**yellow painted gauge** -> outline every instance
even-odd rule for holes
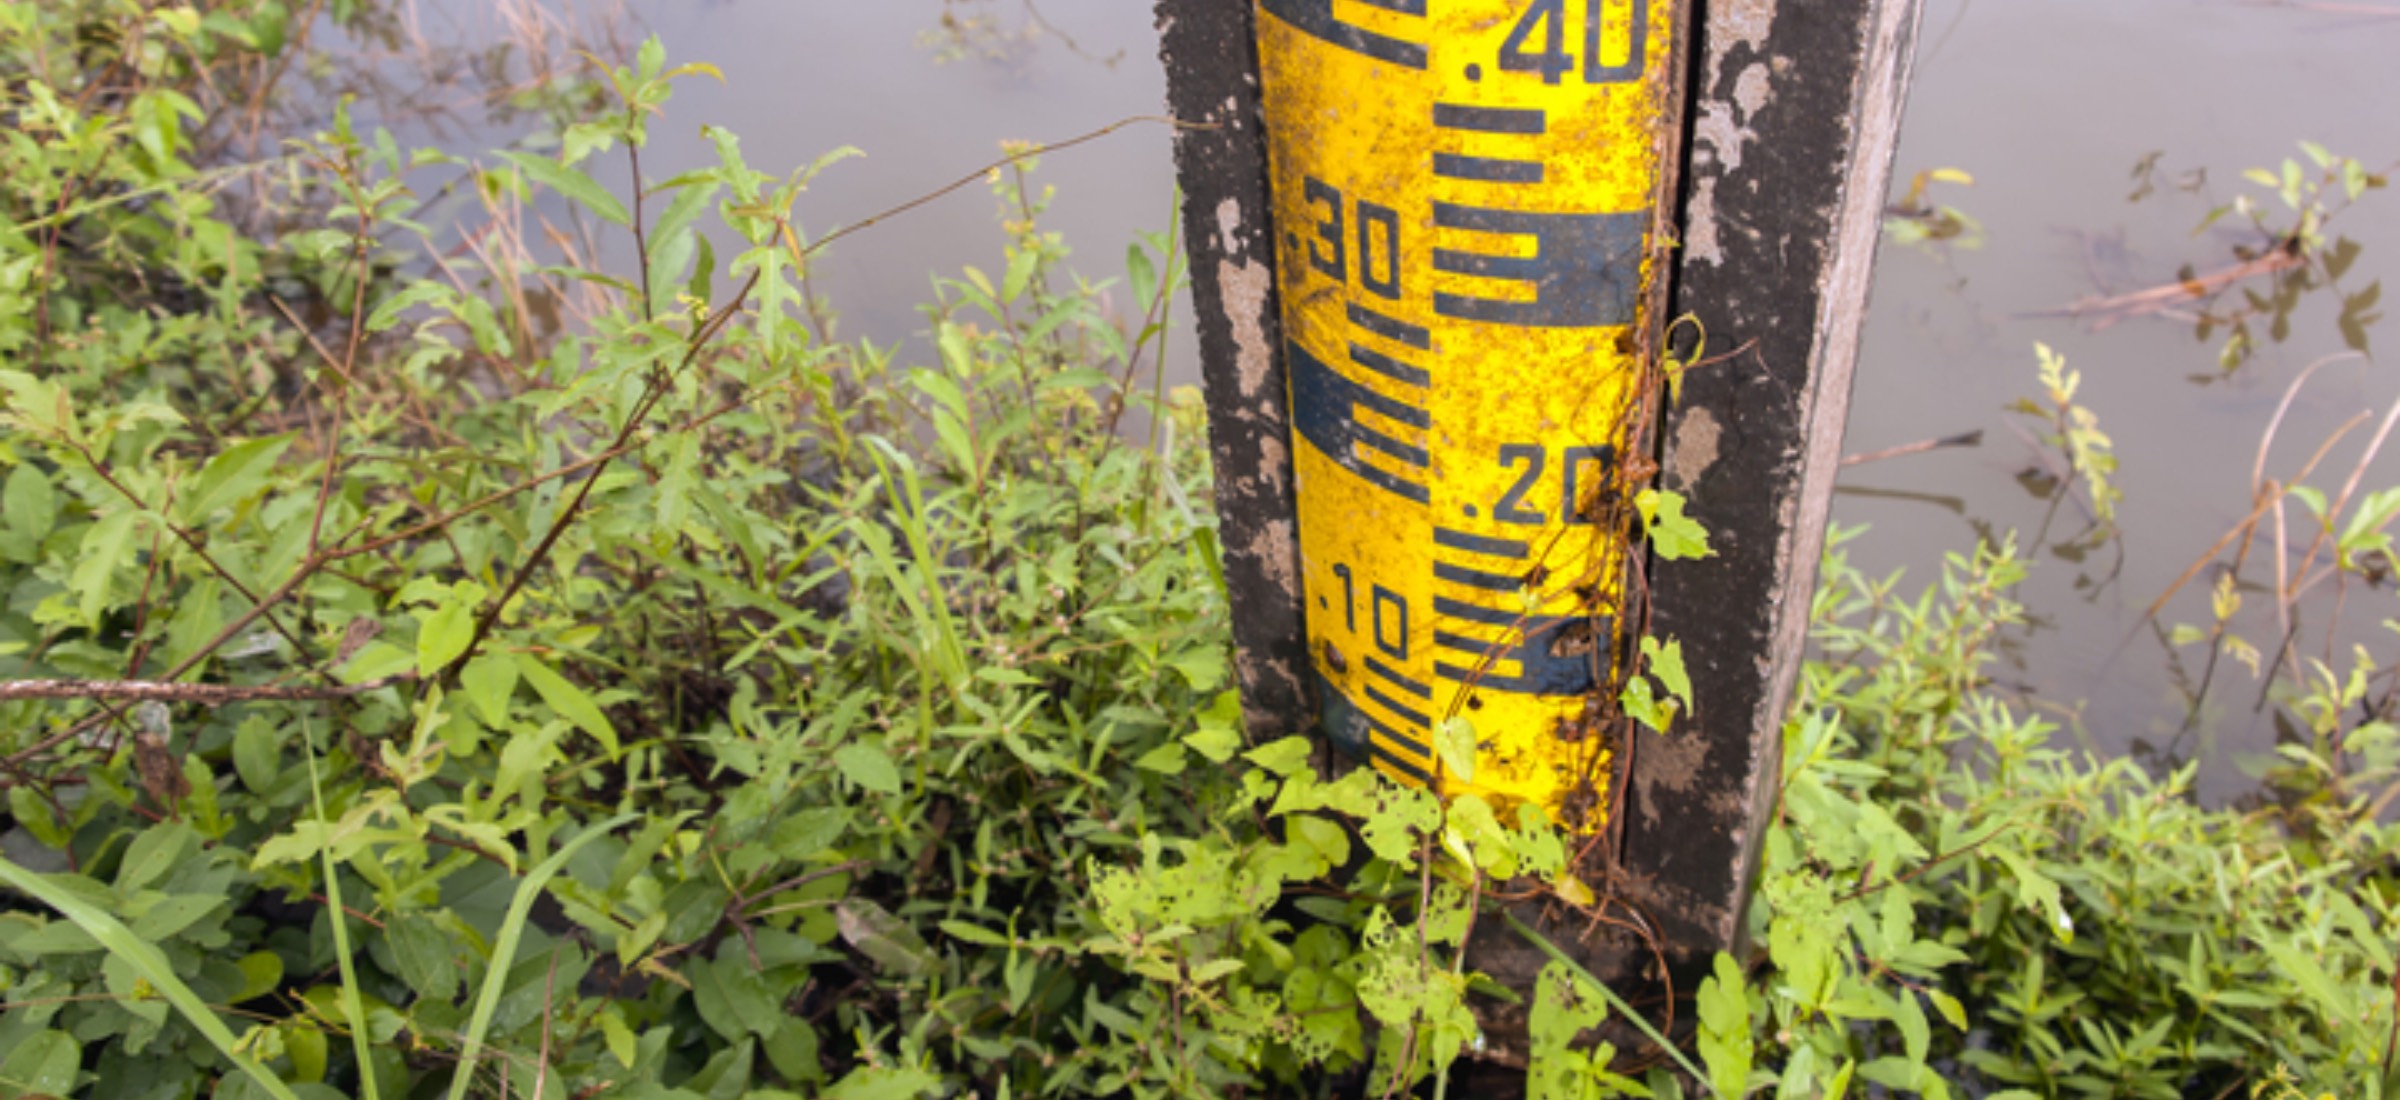
[[[1627,533],[1579,518],[1616,484],[1640,381],[1636,350],[1651,346],[1654,208],[1673,172],[1675,34],[1672,0],[1260,0],[1259,51],[1286,337],[1307,631],[1328,735],[1395,778],[1545,806],[1559,822],[1596,830],[1610,751],[1577,720],[1610,676]],[[1462,717],[1478,743],[1471,775],[1442,766],[1434,750],[1437,730]]]

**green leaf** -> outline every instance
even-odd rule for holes
[[[386,923],[384,937],[392,952],[401,980],[421,996],[439,1002],[448,1002],[456,995],[460,982],[460,969],[456,949],[461,940],[451,933],[435,915],[421,911],[395,913]]]
[[[898,794],[902,788],[901,778],[888,753],[878,746],[862,742],[852,742],[833,753],[834,762],[845,777],[862,789],[881,794]]]
[[[1135,761],[1135,766],[1140,769],[1166,775],[1179,775],[1185,770],[1186,764],[1185,746],[1178,742],[1169,742],[1160,745],[1145,753]]]
[[[2344,551],[2354,551],[2368,545],[2370,537],[2400,514],[2400,486],[2369,493],[2356,507],[2337,542]]]
[[[1968,1020],[1963,1004],[1954,996],[1938,989],[1927,989],[1926,993],[1944,1019],[1961,1032],[1968,1030]]]
[[[289,12],[283,3],[271,2],[262,5],[253,11],[247,28],[256,49],[262,54],[271,57],[281,52],[287,39]]]
[[[509,703],[520,677],[518,662],[513,656],[486,652],[476,656],[461,671],[460,680],[471,704],[487,726],[498,728],[506,721]]]
[[[1238,731],[1228,727],[1205,725],[1182,738],[1184,743],[1213,763],[1224,764],[1242,747],[1242,739]]]
[[[600,742],[612,761],[619,755],[619,740],[613,726],[591,697],[580,688],[560,675],[532,653],[521,652],[515,657],[519,673],[558,714]]]
[[[698,1093],[698,1100],[743,1100],[746,1094],[755,1098],[755,1093],[746,1093],[755,1069],[757,1043],[754,1038],[746,1036],[730,1047],[718,1050],[699,1071],[688,1078],[676,1092],[675,1100],[684,1100]]]
[[[604,1043],[610,1054],[626,1069],[634,1069],[638,1048],[636,1038],[617,1005],[611,1003],[599,1013],[598,1022],[603,1035]]]
[[[2063,906],[2063,897],[2058,883],[2040,872],[2029,857],[2005,848],[1994,848],[1993,853],[2008,869],[2017,882],[2017,894],[2022,905],[2046,912],[2053,934],[2061,944],[2072,944],[2076,927]]]
[[[2262,945],[2284,977],[2300,988],[2316,1005],[2325,1018],[2331,1020],[2348,1020],[2356,1014],[2356,1007],[2350,991],[2332,977],[2309,951],[2289,941],[2273,940]]]
[[[154,943],[163,942],[191,928],[224,903],[224,898],[214,895],[185,894],[161,899],[138,907],[128,906],[125,911],[131,918],[128,923],[130,930],[145,940]]]
[[[1225,763],[1245,744],[1239,728],[1242,718],[1238,692],[1229,690],[1217,694],[1207,709],[1200,714],[1198,728],[1183,738],[1183,742],[1217,765]]]
[[[651,240],[664,241],[693,226],[722,187],[717,180],[703,179],[684,184],[675,188],[674,196],[657,219],[650,233]]]
[[[240,500],[264,486],[276,463],[296,438],[296,432],[282,435],[246,440],[225,449],[209,460],[192,483],[189,491],[180,497],[177,510],[187,524],[203,522],[219,508]]]
[[[1659,702],[1648,677],[1629,677],[1620,693],[1620,706],[1624,713],[1657,732],[1666,733],[1671,726],[1674,714],[1673,708]]]
[[[1189,651],[1170,658],[1166,661],[1167,666],[1178,672],[1193,691],[1202,692],[1213,690],[1223,682],[1228,670],[1225,651],[1212,646]]]
[[[1755,1055],[1746,984],[1740,964],[1728,954],[1720,951],[1715,957],[1712,976],[1702,981],[1698,994],[1698,1050],[1709,1071],[1709,1081],[1718,1095],[1726,1097],[1743,1096]]]
[[[1246,752],[1245,757],[1263,769],[1277,776],[1290,776],[1308,767],[1314,744],[1306,736],[1290,736]]]
[[[996,947],[1009,947],[1011,941],[1005,936],[971,923],[954,920],[941,920],[937,926],[946,934],[957,940],[981,946]]]
[[[769,835],[769,842],[778,856],[788,860],[801,860],[814,855],[838,842],[850,822],[852,811],[846,807],[820,806],[798,812],[778,823]]]
[[[8,789],[8,804],[11,817],[38,841],[46,847],[56,850],[65,848],[72,838],[72,831],[60,820],[47,799],[32,786],[19,784]]]
[[[294,1077],[302,1083],[313,1084],[323,1082],[329,1058],[329,1043],[325,1032],[312,1024],[296,1022],[283,1026],[282,1031],[286,1055],[294,1065]]]
[[[694,1004],[710,1027],[729,1041],[737,1041],[746,1035],[767,1036],[778,1030],[784,1018],[778,992],[761,971],[749,963],[740,939],[729,938],[712,963],[705,964],[706,974],[694,983]]]
[[[1038,265],[1041,253],[1032,249],[1020,249],[1010,252],[1008,266],[1004,276],[1000,292],[1002,303],[1012,302],[1023,293]]]
[[[1135,310],[1147,311],[1155,299],[1158,287],[1158,277],[1152,260],[1139,243],[1128,246],[1126,262]]]
[[[1646,661],[1646,668],[1649,675],[1688,711],[1692,704],[1692,688],[1679,640],[1662,644],[1655,638],[1646,636],[1641,639],[1641,649]]]
[[[254,715],[244,720],[235,731],[232,744],[232,755],[237,777],[254,794],[263,794],[275,784],[282,773],[279,730],[263,716]]]
[[[936,343],[943,362],[950,372],[950,377],[929,371],[915,373],[911,378],[918,386],[964,421],[971,419],[965,395],[954,379],[974,377],[976,364],[971,343],[963,329],[951,322],[943,322],[936,329]]]
[[[459,582],[431,612],[421,616],[417,642],[416,667],[420,677],[430,679],[441,672],[466,651],[475,633],[476,608],[486,593],[482,586],[469,582]]]
[[[23,463],[11,472],[0,495],[0,540],[0,552],[17,561],[30,563],[39,559],[41,542],[52,532],[56,518],[56,496],[52,482],[44,472],[31,463]]]
[[[123,962],[160,994],[227,1060],[276,1100],[298,1100],[292,1090],[270,1071],[236,1049],[238,1040],[228,1027],[178,975],[159,948],[136,935],[114,917],[69,890],[0,857],[0,884],[32,897],[65,916]],[[57,1095],[72,1094],[72,1087],[58,1089]],[[6,1067],[15,1067],[14,1051]]]
[[[1465,794],[1451,800],[1447,810],[1447,826],[1443,839],[1457,856],[1461,847],[1466,850],[1461,860],[1499,878],[1506,878],[1515,874],[1517,859],[1512,839],[1487,801],[1479,795]]]
[[[131,546],[140,512],[122,508],[107,514],[87,530],[81,544],[76,565],[69,578],[69,588],[78,595],[78,610],[84,623],[97,625],[102,612],[113,605],[113,580],[120,566],[132,564]]]
[[[21,371],[0,370],[0,388],[9,391],[9,400],[0,416],[0,423],[18,426],[38,437],[66,436],[75,439],[79,435],[70,396],[66,390],[54,383]]]
[[[182,860],[196,838],[196,834],[187,822],[173,821],[151,826],[140,833],[128,846],[120,863],[115,882],[116,889],[130,894],[155,882]]]
[[[835,907],[837,929],[842,938],[887,971],[904,976],[914,976],[931,968],[936,960],[931,950],[910,924],[869,899],[853,897],[841,900]]]
[[[1894,991],[1893,1021],[1901,1032],[1906,1055],[1910,1061],[1923,1065],[1930,1050],[1930,1026],[1913,990],[1903,987]]]
[[[81,1066],[81,1048],[72,1036],[57,1030],[41,1030],[25,1036],[0,1064],[0,1097],[66,1097],[75,1094]]]
[[[1460,783],[1472,782],[1475,774],[1477,738],[1473,725],[1464,715],[1443,719],[1436,728],[1434,738],[1436,753],[1448,774]]]
[[[412,653],[397,646],[379,640],[369,642],[339,668],[337,678],[348,684],[362,683],[397,675],[413,667],[417,660]]]
[[[2306,485],[2293,485],[2287,493],[2298,500],[2330,528],[2330,521],[2326,514],[2328,503],[2326,496],[2322,491]]]
[[[263,950],[253,952],[236,961],[235,965],[242,976],[243,985],[228,1001],[236,1004],[274,993],[285,972],[281,957],[273,952]]]
[[[503,150],[498,155],[517,167],[532,179],[585,206],[604,219],[621,226],[631,226],[631,217],[623,204],[587,174],[546,157]]]
[[[654,498],[659,533],[670,536],[681,533],[690,517],[692,500],[699,483],[700,454],[698,433],[684,433],[673,441],[668,460],[658,480]]]
[[[1636,497],[1636,504],[1643,517],[1653,549],[1666,560],[1688,560],[1705,558],[1713,555],[1706,530],[1684,515],[1686,499],[1678,493],[1647,488]]]

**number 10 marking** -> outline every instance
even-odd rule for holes
[[[1379,650],[1396,660],[1406,660],[1409,655],[1408,605],[1403,597],[1380,584],[1371,585],[1371,609],[1373,640]],[[1357,629],[1354,584],[1354,573],[1347,563],[1333,565],[1332,571],[1342,584],[1346,629],[1354,633]],[[1387,635],[1387,606],[1390,610],[1390,630]]]

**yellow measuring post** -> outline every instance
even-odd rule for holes
[[[1390,775],[1441,790],[1539,804],[1564,825],[1597,830],[1613,752],[1591,720],[1593,696],[1611,683],[1628,548],[1617,491],[1644,375],[1641,358],[1657,346],[1662,210],[1675,178],[1682,3],[1671,0],[1259,0],[1258,46],[1288,372],[1306,630],[1328,735]],[[1445,765],[1436,744],[1443,735],[1474,740],[1471,769]]]

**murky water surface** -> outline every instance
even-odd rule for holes
[[[2037,568],[2021,596],[2041,623],[2016,641],[2009,678],[2080,727],[2095,750],[2200,762],[2204,795],[2223,800],[2252,789],[2251,767],[2278,735],[2249,670],[2224,661],[2196,714],[2191,694],[2207,663],[2205,646],[2167,647],[2166,626],[2209,622],[2208,572],[2168,603],[2155,630],[2143,614],[2216,540],[2251,512],[2251,477],[2262,435],[2291,382],[2311,362],[2346,349],[2342,297],[2364,295],[2400,256],[2400,192],[2371,192],[2327,227],[2357,243],[2360,255],[2334,286],[2300,296],[2279,341],[2271,317],[2257,321],[2257,353],[2230,373],[2216,361],[2224,332],[2202,342],[2190,317],[2158,315],[2103,321],[2031,316],[2082,299],[2127,294],[2235,264],[2235,247],[2260,243],[2229,219],[2194,235],[2207,210],[2245,191],[2280,206],[2240,173],[2300,156],[2303,138],[2384,168],[2400,157],[2400,131],[2388,109],[2387,59],[2400,42],[2400,16],[2362,17],[2289,6],[2180,0],[1929,0],[1897,176],[1946,165],[1972,172],[1974,187],[1931,189],[1980,221],[1986,241],[1974,250],[1884,245],[1851,412],[1848,449],[1858,452],[1981,428],[1984,445],[1853,467],[1842,479],[1836,521],[1874,525],[1854,559],[1930,580],[1942,553],[1997,532],[2070,545],[2090,521],[2077,500],[2052,507],[2035,449],[2007,426],[2044,430],[2002,407],[2037,393],[2034,341],[2050,343],[2083,378],[2076,400],[2094,410],[2120,456],[2119,538],[2092,548],[2033,546]],[[2265,460],[2266,477],[2291,477],[2336,427],[2366,409],[2381,417],[2400,396],[2400,379],[2384,366],[2348,360],[2321,368],[2294,401]],[[2273,608],[2272,546],[2253,544],[2236,631],[2273,656],[2281,628]],[[2353,640],[2394,651],[2379,622],[2400,612],[2389,591],[2351,586],[2333,642],[2344,672]],[[2335,601],[2312,597],[2297,611],[2296,653],[2324,657]],[[2372,422],[2331,451],[2309,482],[2336,493],[2364,453]],[[2400,446],[2387,446],[2362,479],[2361,492],[2400,483]],[[2290,516],[2296,562],[2310,534],[2295,505]],[[2388,340],[2363,309],[2350,336]],[[2155,152],[2150,195],[2133,169]],[[2271,279],[2244,284],[2270,294]]]
[[[2102,752],[2201,763],[2204,793],[2218,801],[2251,791],[2250,764],[2271,750],[2278,730],[2248,669],[2221,661],[2204,702],[2193,702],[2207,649],[2166,645],[2168,625],[2208,622],[2207,572],[2168,603],[2155,628],[2143,611],[2249,510],[2258,442],[2288,386],[2306,365],[2381,332],[2359,299],[2400,254],[2400,192],[2371,193],[2328,227],[2358,249],[2337,283],[2256,320],[2257,351],[2230,372],[2217,363],[2224,332],[2198,338],[2189,301],[2152,314],[2075,318],[2043,315],[2075,302],[2124,295],[2225,268],[2262,242],[2231,219],[2195,234],[2206,211],[2244,191],[2277,204],[2240,172],[2298,155],[2302,138],[2384,168],[2400,155],[2400,132],[2388,110],[2388,59],[2400,45],[2400,15],[2357,14],[2373,6],[2195,0],[1928,0],[1894,199],[1917,171],[1959,168],[1974,185],[1934,183],[1926,198],[1964,211],[1980,231],[1948,242],[1886,241],[1851,413],[1848,451],[1861,452],[1981,429],[1982,444],[1869,463],[1844,473],[1836,522],[1873,525],[1852,556],[1877,572],[1905,566],[1914,585],[1934,579],[1943,553],[2014,531],[2038,565],[2022,594],[2039,623],[2011,640],[2006,678]],[[779,173],[845,143],[868,154],[830,169],[802,201],[800,217],[816,233],[872,216],[993,161],[1003,140],[1059,141],[1162,108],[1163,85],[1147,3],[1136,0],[644,0],[615,22],[584,15],[585,33],[631,43],[656,30],[674,59],[717,63],[727,82],[687,81],[657,133],[647,169],[659,177],[707,157],[702,121],[739,131],[750,164]],[[934,277],[1002,266],[993,198],[976,184],[841,243],[819,269],[846,335],[911,340]],[[1077,250],[1074,266],[1093,279],[1117,276],[1133,234],[1168,225],[1173,177],[1165,128],[1143,123],[1045,159],[1040,176],[1058,187],[1050,222]],[[2117,536],[2094,531],[2087,497],[2059,492],[2040,423],[2005,408],[2037,393],[2034,342],[2050,343],[2083,378],[2077,401],[2094,411],[2120,457]],[[2287,477],[2346,419],[2400,401],[2400,377],[2364,361],[2324,366],[2292,403],[2264,465],[2268,477]],[[2234,630],[2273,655],[2282,627],[2273,609],[2272,548],[2254,545]],[[2392,593],[2351,584],[2330,642],[2345,669],[2350,642],[2380,638]],[[501,29],[484,6],[418,0],[419,34],[468,42]],[[2329,583],[2298,608],[2297,653],[2323,657],[2336,601]],[[2376,427],[2370,422],[2332,450],[2311,482],[2338,492]],[[2361,491],[2400,483],[2400,439],[2364,475]],[[1178,379],[1195,373],[1187,334],[1169,356]],[[2294,512],[2295,560],[2310,533]]]

